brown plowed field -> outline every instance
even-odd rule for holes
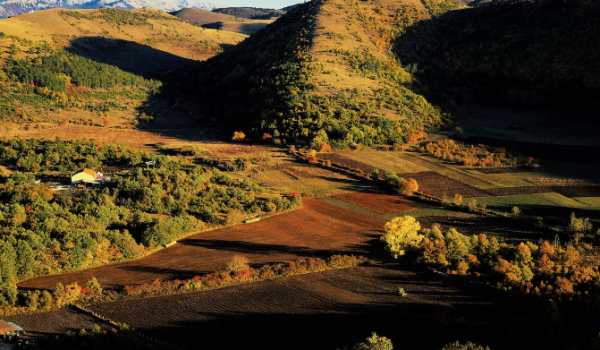
[[[126,285],[150,283],[157,279],[182,279],[223,269],[226,263],[235,255],[245,255],[253,265],[288,261],[303,257],[328,257],[335,254],[359,254],[366,255],[382,249],[373,249],[372,244],[380,244],[378,239],[382,232],[384,221],[368,215],[359,213],[320,200],[305,199],[303,208],[293,212],[272,217],[256,223],[242,225],[198,234],[182,240],[174,246],[139,260],[59,275],[39,277],[22,282],[19,288],[52,289],[58,281],[64,284],[75,282],[81,285],[95,276],[105,288],[116,288]]]
[[[552,186],[551,189],[555,192],[559,193],[564,196],[569,198],[578,197],[600,197],[600,186]]]
[[[390,337],[397,349],[441,349],[445,343],[458,340],[484,341],[494,349],[548,348],[539,335],[544,329],[543,307],[533,300],[502,292],[483,286],[470,284],[407,267],[402,270],[383,267],[361,267],[279,279],[197,293],[103,304],[92,307],[95,311],[116,321],[128,323],[139,331],[186,349],[243,349],[260,344],[260,349],[335,349],[362,340],[372,332]],[[409,296],[401,298],[397,293],[397,287],[403,287]]]
[[[374,192],[354,192],[350,193],[333,196],[335,198],[358,207],[383,215],[389,215],[409,212],[412,211],[437,207],[427,204],[418,202],[401,196],[388,193]]]
[[[489,196],[489,193],[485,190],[472,186],[451,178],[432,171],[424,172],[400,174],[399,175],[405,178],[413,178],[418,181],[420,191],[432,195],[442,198],[442,197],[451,198],[457,193],[466,198],[471,197],[480,197]]]
[[[96,324],[100,325],[103,329],[108,330],[114,327],[97,318],[74,309],[68,308],[58,311],[32,314],[28,315],[13,316],[9,319],[24,328],[26,332],[38,335],[43,335],[64,334],[69,331],[78,331],[83,328],[89,329]]]
[[[366,164],[343,156],[338,154],[332,153],[321,153],[317,155],[319,161],[323,161],[330,160],[334,164],[353,169],[357,169],[361,170],[364,174],[368,175],[372,173],[375,168],[371,166]],[[378,169],[380,172],[380,179],[386,171],[385,169]]]

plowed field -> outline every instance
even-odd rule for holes
[[[75,282],[81,285],[95,276],[105,288],[116,288],[126,285],[150,283],[157,279],[182,279],[223,269],[226,263],[235,255],[242,255],[247,257],[253,265],[288,261],[303,257],[328,257],[335,254],[356,254],[367,255],[374,251],[382,251],[371,246],[379,243],[379,237],[383,232],[384,221],[369,215],[359,213],[319,200],[305,199],[303,209],[280,215],[256,223],[239,225],[234,227],[197,234],[181,241],[173,247],[165,249],[140,260],[95,268],[67,274],[40,277],[21,282],[20,288],[52,289],[58,281],[64,284]]]
[[[261,349],[335,349],[363,339],[372,332],[388,336],[398,349],[440,349],[446,343],[460,339],[483,341],[494,349],[508,349],[504,345],[510,344],[512,349],[524,349],[533,342],[543,341],[538,335],[544,322],[535,302],[483,286],[469,284],[407,267],[403,270],[381,267],[362,267],[267,281],[206,292],[96,305],[94,310],[118,322],[128,323],[139,331],[186,349],[242,349],[259,344]],[[397,287],[403,287],[409,296],[401,298],[397,293]]]
[[[402,213],[429,208],[435,208],[434,206],[417,202],[401,196],[387,193],[369,192],[354,192],[346,194],[338,195],[332,197],[340,200],[382,215],[389,215]]]
[[[40,335],[63,334],[69,331],[78,331],[83,328],[89,329],[96,324],[100,325],[103,329],[108,330],[114,327],[94,317],[74,309],[69,308],[63,310],[44,313],[40,313],[27,315],[13,316],[10,319],[25,329],[29,333]]]

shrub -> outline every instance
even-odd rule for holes
[[[406,196],[409,196],[414,194],[414,192],[418,191],[419,187],[417,181],[414,179],[410,178],[406,180],[402,179],[401,179],[398,190],[399,194]]]
[[[225,269],[231,273],[235,273],[236,274],[241,273],[245,270],[249,270],[250,268],[249,263],[248,265],[249,260],[246,257],[242,256],[236,255],[228,262]]]
[[[393,350],[393,346],[392,342],[387,338],[378,336],[374,331],[370,337],[366,338],[365,342],[358,343],[349,349],[347,347],[346,350]]]
[[[457,342],[449,344],[448,344],[441,350],[489,350],[489,347],[485,347],[469,342],[465,343],[461,343],[457,341]]]
[[[246,135],[242,132],[235,131],[233,134],[232,140],[235,141],[241,141],[245,139]]]

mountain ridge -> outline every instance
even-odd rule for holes
[[[94,9],[104,7],[111,8],[126,9],[151,8],[167,12],[177,11],[186,8],[197,8],[207,10],[212,10],[216,8],[223,8],[232,6],[224,3],[208,2],[193,0],[164,0],[158,1],[144,0],[67,0],[9,0],[5,1],[0,1],[0,18],[5,18],[23,13],[29,13],[37,11],[55,8],[72,9]]]

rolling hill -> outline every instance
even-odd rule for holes
[[[447,93],[460,102],[482,102],[540,107],[559,106],[572,110],[582,108],[597,115],[599,105],[597,96],[600,91],[600,46],[598,39],[600,32],[597,19],[600,14],[600,2],[583,0],[566,1],[545,0],[532,2],[499,3],[447,13],[431,21],[415,24],[410,32],[398,39],[395,51],[403,62],[418,67],[418,76],[437,90]]]
[[[280,17],[287,12],[284,10],[272,9],[249,7],[228,7],[224,8],[216,8],[212,10],[213,12],[251,19],[262,19],[267,20],[271,19],[275,17]]]
[[[176,11],[185,8],[197,8],[207,10],[211,10],[215,8],[222,8],[230,6],[222,3],[206,2],[195,0],[163,0],[159,1],[143,0],[70,0],[64,1],[60,0],[10,0],[6,1],[0,1],[0,18],[4,18],[21,14],[55,8],[72,9],[82,9],[111,8],[124,9],[151,8],[167,12],[172,11]]]
[[[431,104],[423,95],[425,87],[398,63],[392,49],[392,40],[402,34],[410,24],[459,5],[447,1],[423,3],[409,0],[399,1],[384,0],[365,2],[329,1],[314,1],[297,7],[261,31],[226,53],[188,70],[185,74],[205,83],[195,87],[199,95],[208,97],[207,103],[212,104],[214,115],[229,127],[241,128],[255,136],[267,134],[283,141],[327,142],[333,146],[343,148],[360,144],[404,144],[414,142],[423,136],[424,131],[452,125],[452,120],[447,112]]]
[[[13,42],[18,46],[22,45],[23,51],[27,51],[26,46],[44,41],[58,48],[64,48],[71,52],[106,63],[117,65],[126,70],[139,74],[156,74],[163,71],[180,67],[194,60],[204,60],[245,39],[244,35],[195,27],[163,12],[150,9],[141,9],[128,11],[112,9],[82,10],[69,10],[53,9],[46,11],[23,15],[0,21],[0,32],[5,33],[5,39],[0,42],[0,48],[7,53]]]
[[[215,29],[235,32],[247,35],[253,34],[274,21],[274,19],[261,20],[244,18],[211,11],[206,11],[193,8],[188,8],[172,13],[175,16],[188,23],[205,28]]]
[[[162,90],[160,82],[146,79],[158,79],[163,73],[213,56],[245,39],[246,35],[196,27],[158,10],[142,9],[128,11],[115,9],[73,10],[52,9],[0,20],[0,81],[4,82],[0,90],[0,120],[21,124],[38,123],[61,123],[66,121],[96,125],[135,125],[138,116],[147,121],[152,115],[151,104],[160,102],[156,95]]]

